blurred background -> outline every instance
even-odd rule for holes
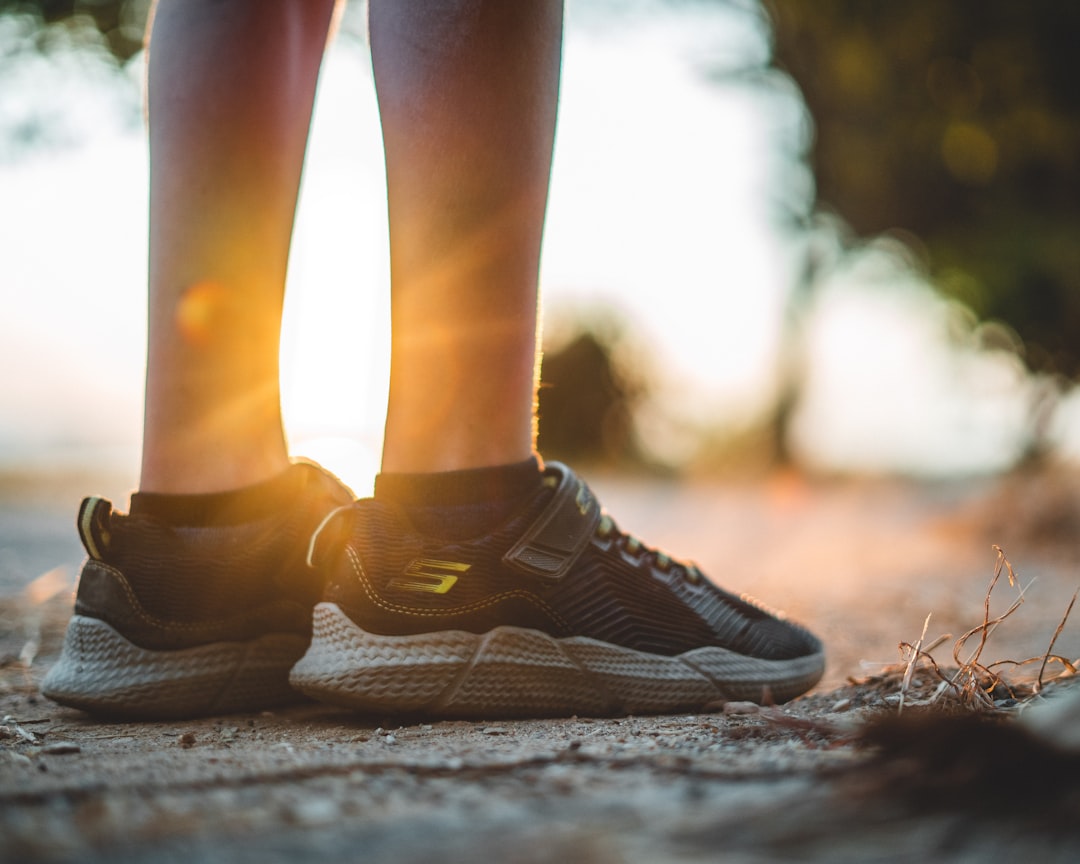
[[[546,336],[541,448],[550,455],[678,471],[753,472],[788,464],[816,471],[956,475],[1001,471],[1028,460],[1072,456],[1080,447],[1073,381],[1080,366],[1080,253],[1077,222],[1080,95],[1069,35],[1080,21],[1080,9],[1053,2],[866,3],[723,0],[692,2],[569,0],[562,100],[543,268]],[[138,449],[143,361],[147,163],[142,111],[144,0],[0,0],[0,467],[108,466],[132,473]],[[286,412],[294,449],[332,462],[362,490],[377,467],[386,376],[387,260],[382,157],[362,4],[351,4],[324,67],[293,253],[285,340]]]
[[[562,95],[542,270],[545,330],[540,450],[610,477],[648,477],[653,485],[611,488],[634,517],[679,541],[695,536],[657,515],[658,483],[748,481],[769,492],[729,506],[726,518],[761,503],[753,543],[810,523],[794,478],[916,478],[936,491],[925,502],[948,509],[956,486],[1031,470],[1060,476],[1080,454],[1080,109],[1079,5],[1042,0],[916,0],[901,5],[834,0],[568,0]],[[89,493],[87,477],[118,495],[136,483],[145,349],[147,159],[142,110],[146,0],[0,0],[0,472],[9,502],[0,519],[0,572],[21,537],[20,573],[46,567],[60,542],[79,552],[66,524],[29,551],[25,541],[42,523],[19,496],[59,487]],[[352,3],[324,63],[290,268],[283,352],[285,417],[294,452],[320,459],[365,494],[377,469],[387,377],[388,260],[382,154],[362,3]],[[1034,499],[1072,502],[1059,532],[1071,542],[1080,523],[1080,502],[1044,483]],[[911,514],[882,504],[882,537]],[[856,519],[866,503],[857,495],[837,505],[836,518]],[[804,566],[806,549],[799,545],[773,568]],[[698,557],[718,559],[731,549],[698,545]]]

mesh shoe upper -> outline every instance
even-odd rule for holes
[[[317,543],[318,554],[332,560],[325,599],[337,604],[357,625],[374,634],[404,635],[446,630],[482,633],[501,625],[539,629],[555,637],[582,636],[640,651],[669,656],[712,645],[761,659],[784,660],[820,653],[822,645],[809,632],[713,585],[691,564],[676,562],[622,533],[602,511],[588,488],[565,466],[549,462],[544,488],[515,516],[489,535],[462,542],[446,542],[415,532],[399,508],[371,499],[357,503],[320,534]]]
[[[212,514],[205,525],[177,527],[138,512],[126,515],[113,512],[108,502],[87,498],[80,519],[80,531],[90,556],[82,569],[75,605],[75,613],[108,622],[134,644],[151,649],[181,648],[213,641],[241,641],[269,632],[310,632],[310,610],[323,588],[322,576],[305,565],[308,537],[328,511],[352,500],[351,493],[334,478],[310,463],[299,463],[289,468],[294,480],[292,493],[286,501],[271,501],[242,517],[225,509]]]

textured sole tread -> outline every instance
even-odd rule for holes
[[[483,634],[445,631],[405,636],[381,636],[361,630],[336,604],[323,602],[315,606],[313,642],[290,674],[291,685],[314,699],[364,712],[418,713],[437,717],[594,716],[698,710],[718,701],[786,701],[805,692],[819,680],[825,667],[823,653],[782,661],[761,660],[714,647],[699,648],[674,658],[654,655],[582,637],[554,638],[540,631],[502,626]]]
[[[288,672],[307,647],[307,638],[290,634],[271,634],[246,642],[218,642],[186,649],[154,651],[135,646],[105,621],[75,614],[68,625],[60,659],[48,672],[41,686],[43,694],[54,701],[95,714],[140,719],[177,719],[202,715],[259,710],[297,700],[298,695],[288,684]]]

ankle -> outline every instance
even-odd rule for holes
[[[269,481],[286,471],[290,463],[283,440],[281,444],[270,442],[263,446],[229,448],[209,445],[182,451],[178,448],[144,448],[141,466],[139,492],[180,495],[219,493],[248,487]]]

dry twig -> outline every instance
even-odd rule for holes
[[[922,652],[921,647],[926,636],[932,613],[928,613],[924,621],[924,625],[920,636],[915,645],[911,647],[909,660],[902,681],[899,694],[898,714],[902,713],[906,694],[911,682],[914,670],[918,660]]]
[[[1043,659],[1035,684],[1035,692],[1037,693],[1041,691],[1043,687],[1043,676],[1048,661],[1053,655],[1055,659],[1060,659],[1052,654],[1053,647],[1064,628],[1068,618],[1076,601],[1078,593],[1080,595],[1080,589],[1076,590],[1065,612],[1054,633]],[[1065,664],[1071,673],[1075,673],[1075,668],[1072,664],[1065,661]]]

